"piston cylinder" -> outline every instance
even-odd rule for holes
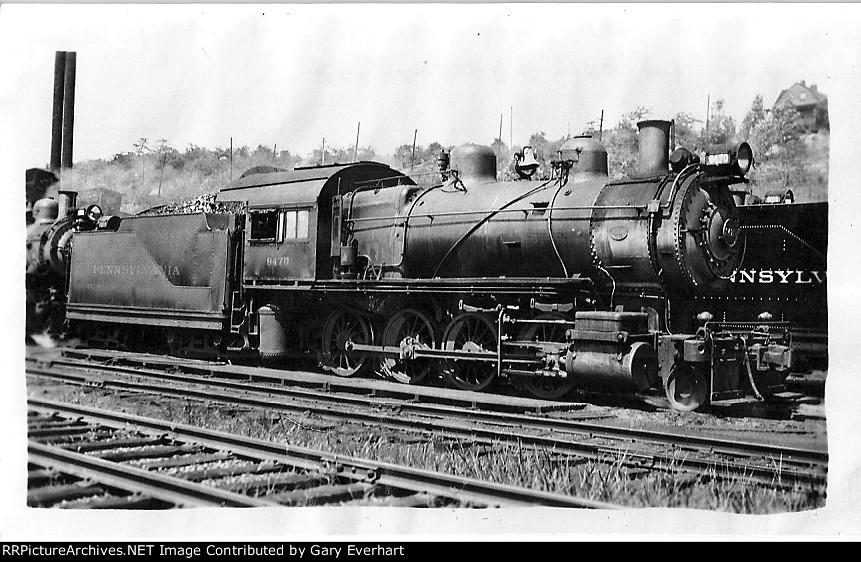
[[[639,337],[648,333],[648,314],[636,312],[580,311],[575,314],[575,329],[566,333],[570,343],[565,362],[565,370],[577,383],[594,387],[611,387],[615,389],[641,391],[651,387],[657,382],[657,354],[653,346],[645,341],[631,340],[632,335]]]
[[[588,387],[612,387],[613,389],[643,391],[651,387],[657,379],[657,355],[653,346],[645,342],[636,342],[628,344],[604,341],[578,341],[571,344],[565,360],[565,372],[580,385]]]

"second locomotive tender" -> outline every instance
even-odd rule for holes
[[[518,181],[496,181],[496,157],[489,148],[468,144],[441,158],[442,183],[425,190],[397,170],[372,162],[282,170],[269,167],[252,169],[218,193],[218,204],[236,206],[233,212],[130,217],[109,228],[75,235],[66,316],[77,331],[118,343],[159,340],[178,352],[210,351],[274,359],[315,352],[322,366],[336,375],[349,376],[371,368],[401,382],[418,383],[440,373],[454,387],[478,391],[503,378],[542,398],[559,398],[575,387],[638,391],[663,387],[674,408],[689,411],[713,400],[766,394],[780,382],[791,361],[785,326],[762,318],[751,324],[715,322],[709,313],[675,318],[672,305],[696,295],[720,294],[742,263],[745,245],[731,187],[744,182],[753,157],[746,142],[708,153],[705,162],[683,148],[669,154],[670,121],[644,121],[640,127],[640,164],[635,177],[609,181],[606,149],[591,137],[575,137],[564,144],[549,179],[534,180],[525,165]]]

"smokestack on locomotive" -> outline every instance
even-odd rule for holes
[[[77,192],[68,190],[59,190],[58,194],[59,216],[66,216],[72,212],[72,210],[76,208]]]
[[[671,122],[663,120],[645,120],[637,123],[639,134],[639,158],[637,176],[644,177],[666,174],[669,168],[669,135]]]

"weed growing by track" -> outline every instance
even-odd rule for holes
[[[143,395],[110,393],[99,389],[55,385],[43,387],[55,399],[146,416],[303,447],[329,451],[338,454],[400,464],[467,477],[636,507],[680,507],[748,514],[795,512],[824,507],[825,491],[809,485],[788,483],[779,471],[773,486],[764,485],[745,474],[727,475],[718,464],[705,473],[685,473],[681,467],[682,455],[668,466],[638,466],[636,457],[626,454],[611,455],[599,461],[572,457],[546,449],[534,449],[508,443],[488,445],[460,439],[447,439],[434,434],[406,432],[354,423],[254,409]]]

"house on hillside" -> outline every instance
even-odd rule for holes
[[[774,109],[786,106],[793,106],[801,115],[802,123],[805,129],[810,132],[816,132],[829,129],[828,108],[827,96],[820,92],[815,84],[807,85],[804,80],[794,84],[789,88],[782,91],[773,106]]]

